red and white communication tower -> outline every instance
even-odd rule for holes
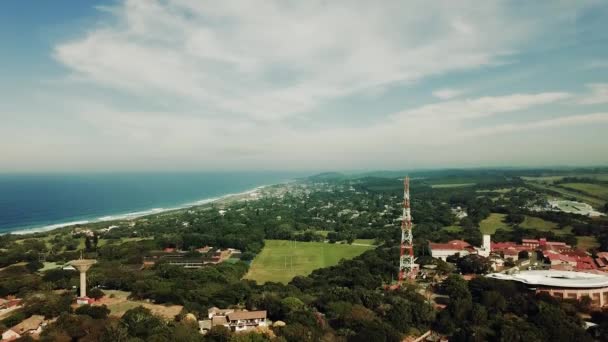
[[[412,280],[415,278],[417,269],[416,268],[413,247],[412,220],[411,214],[409,184],[409,176],[406,176],[404,180],[404,191],[403,212],[403,216],[401,228],[402,232],[400,252],[399,283],[400,285],[405,280]]]

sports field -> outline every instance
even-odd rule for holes
[[[266,240],[264,249],[257,255],[252,264],[249,271],[245,276],[246,279],[254,280],[261,284],[269,281],[287,283],[294,277],[300,275],[307,275],[316,269],[335,265],[342,259],[351,259],[374,247],[372,246],[337,244],[333,244],[318,242],[298,242],[282,240]]]
[[[431,187],[434,188],[448,188],[463,187],[472,186],[476,184],[477,183],[450,183],[448,184],[432,184]]]
[[[480,231],[484,234],[494,234],[497,229],[512,230],[512,229],[508,224],[504,222],[506,215],[497,213],[491,213],[489,217],[485,219],[480,222]]]

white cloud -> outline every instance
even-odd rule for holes
[[[581,104],[588,105],[601,104],[608,103],[608,83],[594,83],[586,85],[591,91],[591,93],[581,96],[579,103]]]
[[[92,30],[82,37],[56,46],[54,56],[80,79],[87,82],[150,97],[175,97],[212,113],[240,113],[259,119],[276,119],[310,111],[325,103],[347,95],[396,83],[413,82],[432,75],[496,64],[530,34],[530,23],[522,19],[508,31],[501,30],[502,24],[512,23],[502,4],[493,2],[450,5],[391,1],[379,6],[370,2],[353,2],[347,3],[316,1],[286,3],[282,1],[245,2],[239,1],[157,0],[128,0],[111,9],[108,23]],[[433,21],[433,30],[422,29],[420,23]]]
[[[445,89],[439,89],[432,92],[433,96],[442,100],[446,100],[454,98],[459,96],[463,94],[465,92],[462,90],[460,90],[448,88],[443,88]]]
[[[472,99],[446,101],[422,106],[417,108],[405,110],[394,116],[403,120],[418,119],[440,118],[442,120],[458,120],[483,117],[501,113],[510,112],[521,110],[535,106],[552,103],[566,99],[572,95],[562,92],[546,92],[548,93],[528,94],[515,94],[503,96],[483,97]]]
[[[503,63],[505,58],[516,64],[519,48],[533,42],[540,32],[552,32],[552,27],[569,27],[543,5],[514,13],[507,3],[499,1],[426,2],[383,1],[381,6],[369,1],[336,2],[321,1],[287,2],[283,1],[127,0],[105,10],[98,26],[92,27],[72,40],[57,43],[52,56],[69,70],[62,82],[46,83],[29,110],[1,122],[0,135],[0,162],[32,169],[50,164],[69,169],[74,165],[94,169],[156,169],[297,168],[404,167],[434,160],[436,165],[459,158],[463,162],[477,162],[477,156],[460,152],[497,146],[484,137],[490,134],[506,139],[515,132],[606,122],[603,113],[593,116],[575,111],[564,118],[550,111],[582,101],[580,96],[553,89],[536,93],[488,86],[487,97],[473,93],[471,84],[436,90],[432,94],[442,101],[413,106],[399,95],[420,85],[426,94],[429,79],[442,85],[441,78],[463,71],[476,71],[482,80],[484,70]],[[373,108],[361,124],[356,116],[367,109],[352,110],[360,101]],[[576,18],[577,6],[560,3],[567,18]],[[491,83],[501,83],[492,77],[501,71],[492,68]],[[15,129],[29,124],[40,128]],[[550,24],[537,18],[551,17]]]

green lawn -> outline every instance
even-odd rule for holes
[[[489,192],[495,193],[499,193],[504,194],[509,192],[513,190],[515,188],[501,188],[499,189],[488,189],[476,190],[476,192],[481,193],[491,193]]]
[[[577,247],[586,250],[599,247],[600,245],[596,239],[595,237],[589,236],[577,236]]]
[[[368,245],[372,245],[372,246],[376,245],[375,239],[355,239],[353,243],[358,244]]]
[[[494,234],[497,229],[511,230],[512,229],[509,225],[504,222],[506,215],[497,213],[492,213],[489,217],[480,222],[480,231],[484,234]]]
[[[525,216],[525,220],[519,226],[526,229],[533,229],[541,231],[551,231],[559,235],[563,235],[571,233],[572,227],[568,226],[561,229],[558,229],[557,223],[550,221],[545,220],[541,218],[529,216]]]
[[[560,196],[567,199],[574,198],[578,201],[582,202],[587,203],[597,208],[604,205],[605,201],[602,200],[595,197],[590,196],[558,187],[554,186],[547,185],[534,182],[529,182],[527,183],[537,188],[554,191],[563,196]]]
[[[535,229],[543,231],[547,231],[556,229],[557,228],[557,224],[553,222],[544,220],[544,219],[536,217],[529,216],[525,216],[525,217],[524,221],[520,224],[520,227],[528,229]]]
[[[561,185],[565,187],[582,191],[590,195],[604,199],[608,199],[608,186],[600,184],[582,183],[566,183]]]
[[[430,186],[433,188],[446,188],[461,187],[472,186],[476,184],[477,183],[455,183],[453,184],[434,184]]]
[[[351,259],[374,247],[370,246],[356,246],[344,244],[333,244],[318,242],[297,242],[282,240],[266,240],[264,249],[256,257],[251,265],[250,269],[244,278],[254,280],[261,284],[269,281],[287,283],[294,277],[300,275],[308,275],[315,269],[327,267],[335,265],[342,259]]]
[[[464,229],[460,226],[456,225],[451,225],[453,226],[448,226],[441,228],[444,230],[450,232],[458,233],[462,231]]]

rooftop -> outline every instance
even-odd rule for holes
[[[461,240],[453,240],[446,243],[429,243],[429,247],[433,250],[461,250],[472,247],[471,246],[471,245],[465,241]]]
[[[228,317],[230,321],[239,320],[260,319],[265,319],[267,315],[267,313],[264,309],[263,311],[237,311],[228,314]]]
[[[548,270],[535,270],[531,271],[524,271],[510,275],[499,273],[488,274],[487,277],[496,279],[517,281],[529,285],[535,285],[570,288],[593,288],[608,287],[608,276],[604,274],[596,274],[579,272]]]
[[[40,325],[44,322],[44,316],[37,315],[33,315],[11,328],[11,330],[21,335],[26,332],[29,331],[38,329]]]

